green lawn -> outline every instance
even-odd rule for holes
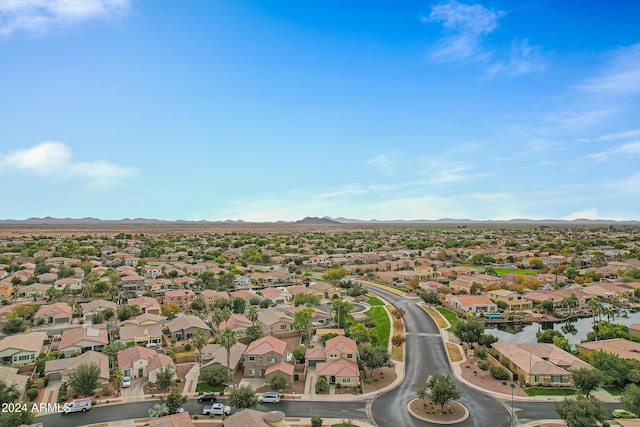
[[[617,387],[613,386],[609,386],[605,387],[601,387],[609,393],[614,396],[619,396],[622,394],[623,390]]]
[[[381,347],[387,348],[388,343],[390,335],[391,326],[390,321],[385,308],[382,306],[372,306],[365,314],[370,318],[376,322],[376,328],[378,335],[378,341],[377,345]]]
[[[219,393],[224,391],[226,387],[226,385],[220,385],[216,387],[212,387],[208,384],[204,383],[198,383],[196,387],[196,392],[200,393],[211,392],[215,392]]]
[[[369,305],[374,306],[384,306],[385,304],[379,299],[375,297],[371,296],[368,301]]]
[[[579,392],[575,389],[561,388],[527,388],[529,389],[524,389],[525,393],[529,396],[566,396],[575,395]]]
[[[456,314],[452,311],[446,308],[442,307],[437,307],[436,309],[445,317],[450,324],[452,326],[448,329],[453,329],[455,326],[459,321],[459,320]]]

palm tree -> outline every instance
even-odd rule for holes
[[[212,315],[212,320],[214,324],[218,327],[222,323],[227,321],[230,317],[232,313],[230,309],[227,307],[223,308],[225,309],[215,309]]]
[[[592,299],[587,303],[592,312],[593,318],[593,323],[595,326],[596,320],[596,313],[598,316],[598,321],[600,321],[600,316],[602,308],[602,305],[599,300],[595,299]]]
[[[192,341],[193,346],[198,350],[199,358],[199,363],[200,367],[202,366],[201,353],[202,350],[207,343],[207,338],[204,333],[203,329],[198,329],[193,335],[191,339]]]
[[[218,344],[219,344],[227,350],[227,367],[229,371],[231,371],[230,366],[230,355],[231,349],[237,342],[237,336],[236,331],[228,327],[223,329],[217,339]]]
[[[113,372],[113,381],[118,389],[118,392],[121,392],[120,388],[122,387],[122,381],[124,378],[124,371],[123,373],[121,368],[116,368]]]
[[[255,326],[255,322],[257,321],[259,316],[258,310],[255,306],[251,306],[249,310],[247,315],[248,321],[249,319],[252,323],[252,326]]]
[[[156,403],[148,410],[148,414],[150,418],[156,418],[168,415],[169,411],[169,409],[166,403]]]

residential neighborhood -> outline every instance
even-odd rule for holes
[[[487,346],[490,353],[522,394],[530,387],[574,387],[572,371],[595,368],[588,362],[592,352],[608,352],[624,359],[635,358],[632,337],[640,334],[640,327],[629,325],[625,336],[607,340],[607,317],[640,308],[639,230],[635,228],[538,228],[521,234],[511,229],[391,229],[384,231],[342,231],[337,234],[300,233],[234,234],[233,240],[227,234],[177,235],[104,235],[16,237],[8,233],[1,240],[0,266],[6,291],[0,309],[0,361],[27,376],[26,385],[38,401],[67,403],[79,395],[70,388],[74,371],[95,365],[97,378],[91,393],[98,400],[142,398],[165,394],[170,387],[189,397],[210,389],[222,394],[246,386],[259,393],[274,389],[287,395],[330,396],[372,394],[400,379],[393,368],[404,361],[392,340],[403,335],[402,327],[393,333],[394,308],[383,309],[384,317],[375,317],[376,296],[363,288],[366,284],[438,306],[439,316],[479,320],[488,328],[494,325],[560,322],[573,318],[592,322],[599,338],[570,347],[560,342],[518,343],[502,339]],[[212,369],[227,371],[228,379],[214,385],[205,382]],[[373,347],[388,353],[382,366],[368,361]],[[471,358],[474,349],[449,332],[450,340]],[[578,245],[598,237],[604,244],[578,251]],[[393,330],[380,337],[381,318]],[[375,243],[377,251],[364,250]]]

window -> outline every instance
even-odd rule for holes
[[[540,375],[534,375],[534,383],[539,383],[540,381]]]
[[[248,359],[250,362],[254,362],[255,360],[255,356],[249,356]]]
[[[560,375],[551,375],[551,383],[561,383],[562,381],[562,376]]]
[[[351,378],[349,377],[343,377],[342,379],[342,383],[351,383]]]
[[[347,354],[347,359],[352,359],[353,358],[353,354],[349,354],[351,353]]]
[[[255,376],[255,370],[254,368],[250,368],[248,372],[248,375],[251,376]]]
[[[276,357],[272,356],[270,356],[269,359],[269,363],[276,363]]]
[[[286,324],[282,324],[280,327],[281,330],[287,330],[287,326],[289,325]]]

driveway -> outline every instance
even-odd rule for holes
[[[147,382],[147,378],[137,378],[132,380],[132,386],[127,388],[122,388],[121,395],[123,399],[140,398],[144,398],[144,391],[143,387]]]

